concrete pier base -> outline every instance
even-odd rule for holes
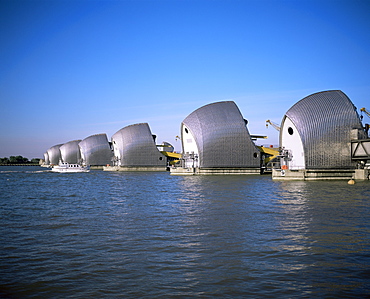
[[[90,170],[103,170],[103,167],[105,166],[90,166]]]
[[[103,171],[125,171],[129,172],[138,171],[144,171],[150,172],[154,171],[158,172],[162,171],[166,171],[166,167],[164,166],[137,166],[133,167],[117,166],[104,166],[103,169]]]
[[[177,167],[173,167],[175,168],[170,168],[170,174],[173,175],[237,175],[256,174],[260,174],[260,169],[258,168],[204,168],[197,168],[199,167],[193,168],[191,167],[187,168]]]
[[[369,180],[370,178],[370,169],[356,169],[354,175],[353,179],[356,180]]]
[[[197,174],[195,172],[196,168],[190,168],[176,167],[172,167],[174,168],[170,168],[170,174],[173,175],[193,175]]]
[[[341,169],[322,169],[310,170],[304,169],[294,170],[290,170],[272,169],[272,179],[277,180],[349,180],[353,178],[355,174],[355,170]]]

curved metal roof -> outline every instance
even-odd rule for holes
[[[246,122],[243,118],[236,104],[232,101],[224,101],[209,104],[199,108],[186,117],[182,123],[190,130],[194,137],[199,150],[199,157],[200,167],[207,168],[226,168],[249,167],[260,167],[259,151],[251,139],[248,130],[246,126]]]
[[[165,156],[160,153],[157,148],[152,134],[150,129],[148,123],[141,123],[130,125],[121,129],[112,136],[112,143],[114,143],[114,147],[117,147],[120,152],[121,159],[120,164],[122,166],[166,166],[166,161]]]
[[[44,155],[44,164],[49,165],[50,163],[49,156],[47,152],[45,152]]]
[[[61,158],[63,162],[65,162],[73,164],[75,163],[79,163],[81,159],[79,144],[82,140],[73,140],[75,141],[70,141],[64,144],[60,147]]]
[[[111,164],[112,162],[113,154],[108,141],[107,135],[103,133],[104,134],[96,134],[88,137],[81,141],[79,144],[81,155],[85,160],[83,162],[88,165],[103,166],[107,164]]]
[[[297,128],[301,137],[304,149],[306,165],[306,169],[335,168],[346,168],[353,167],[351,160],[350,146],[351,134],[351,129],[362,129],[362,125],[355,107],[348,97],[340,90],[334,90],[315,93],[304,98],[291,107],[286,114],[291,120]],[[285,116],[282,123],[283,127]]]
[[[47,150],[48,158],[49,156],[49,161],[51,165],[55,165],[59,164],[59,162],[61,158],[60,148],[62,145],[63,144],[60,144],[53,146]]]

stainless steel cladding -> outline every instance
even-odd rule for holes
[[[103,166],[112,163],[113,154],[108,141],[107,135],[103,133],[104,134],[98,134],[90,136],[81,141],[79,144],[82,160],[84,164],[94,166]]]
[[[50,162],[48,153],[46,153],[48,152],[44,153],[44,164],[46,165],[50,165]]]
[[[73,140],[75,141],[71,141],[64,144],[60,147],[61,158],[63,162],[66,162],[71,164],[80,163],[81,157],[80,151],[79,144],[82,140]]]
[[[295,127],[299,134],[303,148],[305,169],[335,169],[354,168],[354,164],[351,160],[350,144],[351,138],[351,129],[357,129],[364,133],[362,129],[362,125],[355,107],[348,97],[342,91],[336,90],[316,93],[306,97],[299,101],[288,110],[282,122],[280,134],[280,145],[289,149],[291,145],[282,143],[282,135],[287,134],[294,135],[293,127]],[[290,127],[285,125],[286,122],[293,123]]]
[[[58,144],[60,145],[56,145],[48,149],[47,152],[49,159],[50,165],[57,165],[61,159],[60,146],[61,148],[62,144]]]
[[[201,168],[250,168],[260,167],[260,152],[251,139],[250,135],[246,126],[246,120],[244,120],[236,104],[232,101],[224,101],[206,105],[194,111],[183,120],[181,127],[182,144],[184,155],[189,154],[195,161],[195,165]],[[197,157],[200,157],[197,163]]]
[[[116,165],[121,166],[133,167],[140,166],[166,166],[166,160],[164,155],[159,152],[156,146],[155,141],[148,124],[146,123],[139,123],[122,128],[112,136],[112,144],[114,151],[115,161]]]

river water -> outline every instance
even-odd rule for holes
[[[345,181],[315,182],[275,182],[268,175],[214,176],[171,176],[167,173],[93,171],[79,174],[64,174],[52,173],[40,167],[0,167],[0,298],[173,298],[177,297],[226,298],[360,298],[370,295],[370,181],[349,185]]]

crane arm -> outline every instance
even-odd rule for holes
[[[270,120],[266,120],[266,127],[268,127],[268,123],[269,124],[275,128],[276,130],[280,131],[280,126],[275,123],[274,123]]]
[[[370,112],[366,110],[367,109],[363,107],[363,108],[360,109],[360,111],[365,113],[366,115],[370,117]]]

